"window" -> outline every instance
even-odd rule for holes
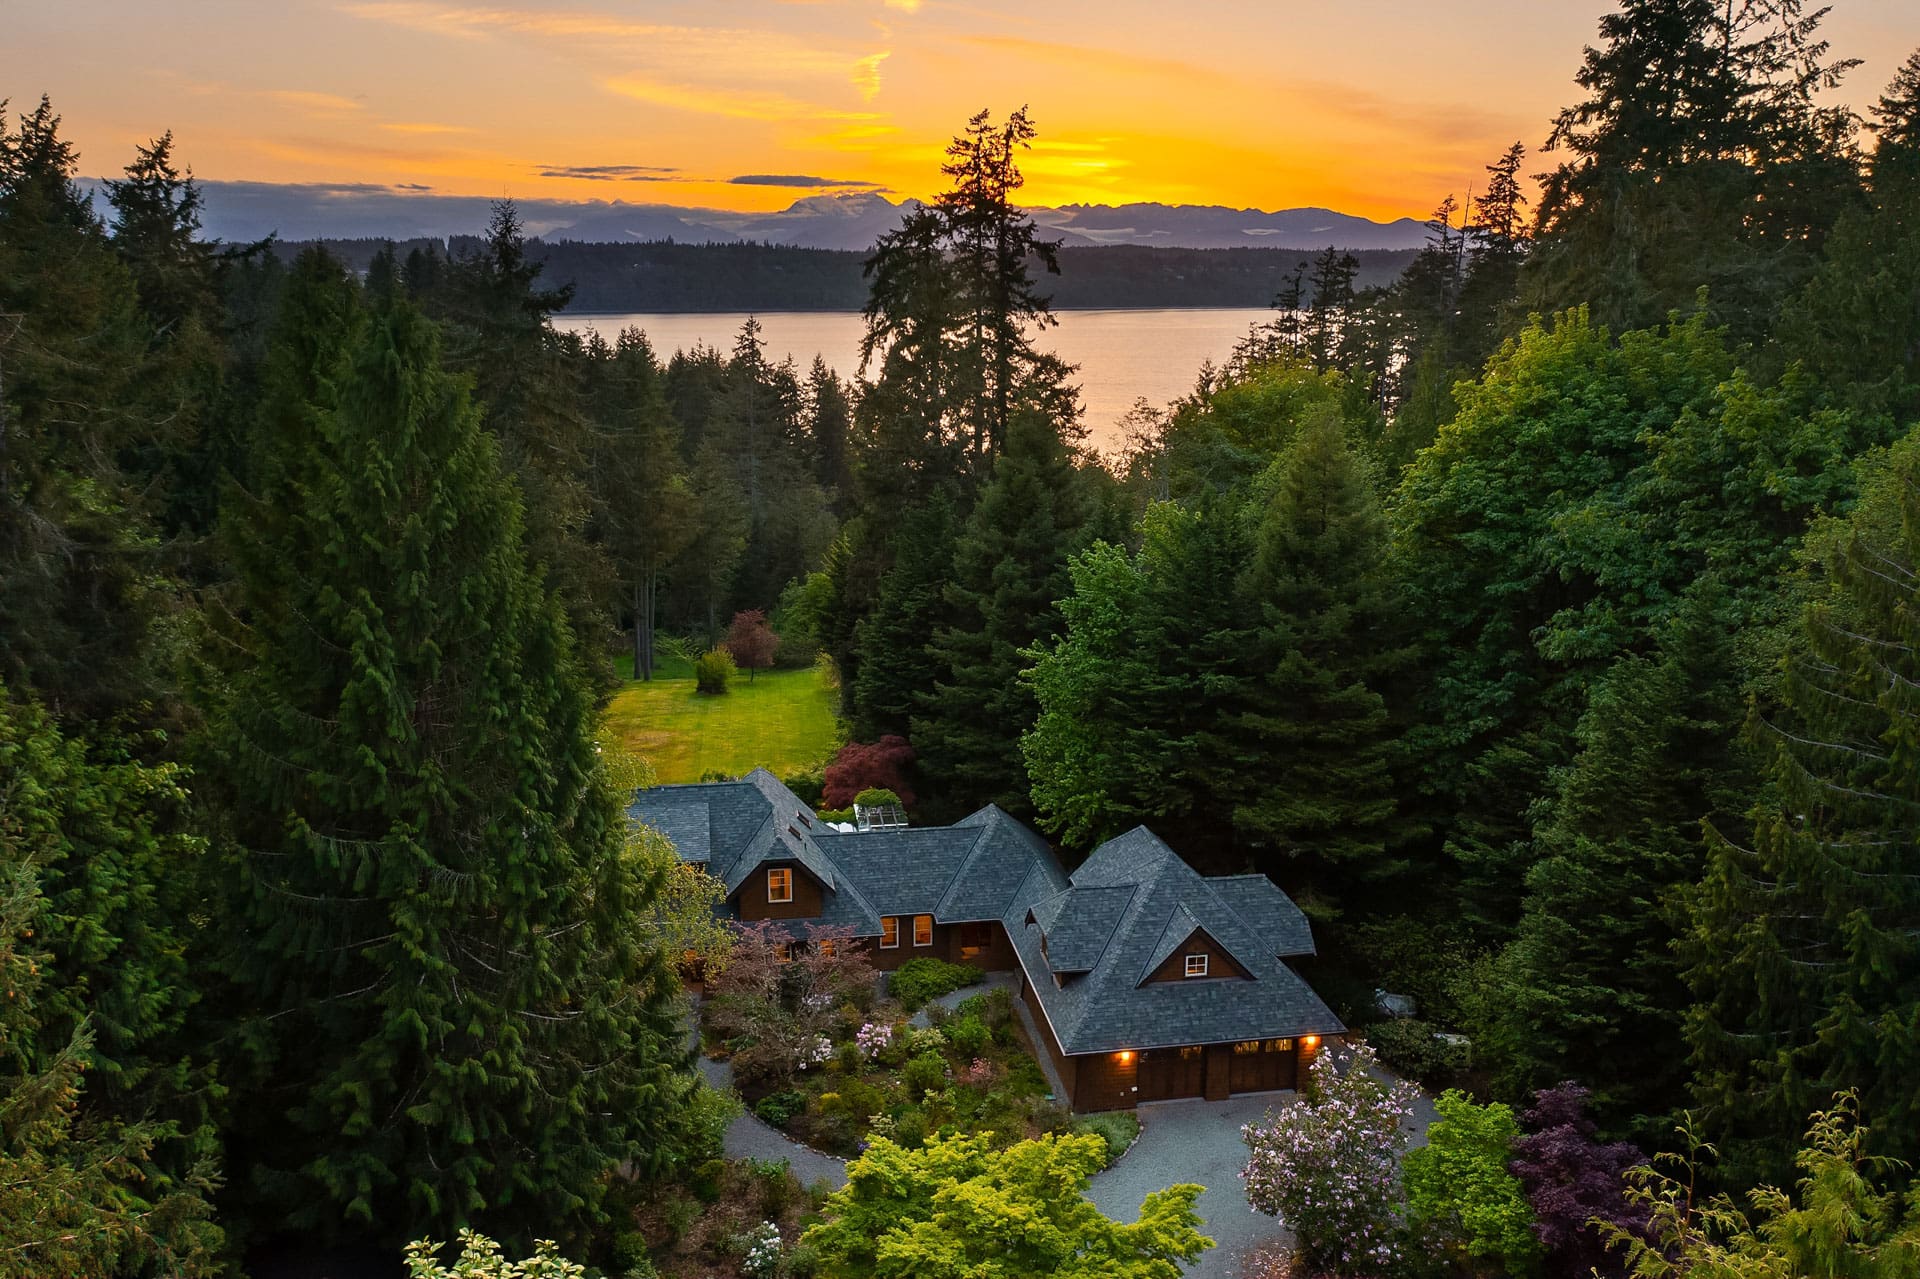
[[[916,915],[913,920],[913,943],[915,947],[922,947],[931,946],[933,941],[933,917],[929,915]]]
[[[884,949],[898,948],[900,943],[899,932],[899,917],[882,917],[881,924],[882,928],[880,946]]]
[[[1289,1039],[1274,1039],[1265,1041],[1263,1048],[1264,1052],[1273,1053],[1289,1052],[1293,1050],[1293,1041]]]
[[[817,944],[820,955],[827,958],[833,958],[837,953],[837,940],[832,938],[820,938]]]
[[[1209,971],[1209,957],[1206,953],[1199,954],[1186,954],[1185,959],[1185,976],[1189,978],[1206,977]]]
[[[1236,1042],[1233,1046],[1233,1054],[1238,1055],[1251,1055],[1258,1054],[1261,1049],[1261,1041],[1257,1040]]]
[[[787,903],[793,901],[792,880],[792,870],[783,868],[769,870],[767,876],[767,900],[771,903]]]
[[[1204,1049],[1200,1046],[1184,1046],[1179,1049],[1179,1057],[1183,1060],[1192,1060],[1202,1057]]]

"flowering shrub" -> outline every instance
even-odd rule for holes
[[[832,1056],[833,1047],[829,1038],[824,1035],[815,1035],[810,1042],[802,1042],[797,1061],[799,1069],[805,1070],[824,1063]]]
[[[938,1053],[946,1047],[946,1038],[941,1031],[931,1028],[910,1028],[906,1037],[906,1045],[910,1054]]]
[[[759,1277],[771,1277],[777,1274],[781,1260],[782,1240],[778,1225],[768,1220],[746,1236],[747,1245],[742,1264],[743,1271],[749,1275]]]
[[[964,1073],[964,1080],[970,1084],[985,1084],[991,1081],[995,1072],[993,1064],[985,1059],[976,1057]]]
[[[1400,1261],[1396,1217],[1402,1190],[1398,1162],[1407,1142],[1400,1124],[1411,1115],[1413,1088],[1403,1083],[1388,1084],[1375,1073],[1376,1059],[1365,1046],[1356,1049],[1344,1075],[1327,1052],[1310,1066],[1313,1094],[1241,1132],[1251,1154],[1242,1175],[1249,1203],[1258,1211],[1281,1217],[1293,1231],[1307,1269],[1335,1276],[1374,1275],[1394,1269]]]
[[[893,1027],[889,1024],[868,1022],[863,1024],[856,1034],[855,1041],[862,1053],[870,1059],[875,1057],[892,1043]]]

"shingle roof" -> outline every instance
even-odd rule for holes
[[[965,863],[960,867],[933,913],[943,922],[974,922],[1001,919],[1007,912],[1032,867],[1038,863],[1052,870],[1061,888],[1066,882],[1048,845],[1038,835],[997,806],[990,804],[956,823],[952,829],[978,832],[977,838]]]
[[[1266,892],[1234,876],[1223,894],[1143,827],[1103,844],[1070,878],[1071,887],[1003,919],[1061,1049],[1070,1054],[1223,1042],[1262,1037],[1341,1033],[1345,1027],[1279,956],[1281,947],[1299,945],[1298,936],[1275,937],[1267,931],[1283,914]],[[1197,929],[1204,931],[1252,976],[1141,983]],[[1082,948],[1091,929],[1073,921],[1085,910],[1101,914],[1124,895],[1126,903],[1099,952],[1090,962]],[[1072,969],[1063,967],[1062,938],[1070,938]],[[1258,905],[1260,919],[1248,920],[1242,910]],[[1051,980],[1053,972],[1066,977],[1062,985]]]
[[[1083,887],[1076,885],[1037,905],[1029,914],[1041,931],[1047,965],[1053,973],[1069,974],[1090,972],[1106,952],[1116,928],[1128,912],[1135,893],[1135,886],[1119,884]]]
[[[1044,840],[992,805],[948,827],[843,834],[813,823],[804,805],[764,769],[738,782],[650,788],[637,794],[630,812],[662,830],[688,861],[702,861],[733,890],[769,861],[797,861],[824,887],[820,917],[776,924],[794,938],[805,937],[810,924],[851,928],[856,936],[877,936],[882,915],[932,914],[941,923],[1001,920],[1062,1048],[1070,1054],[1341,1032],[1340,1022],[1280,957],[1313,953],[1311,930],[1295,903],[1261,875],[1204,879],[1143,826],[1101,845],[1071,877],[1065,874]],[[1253,975],[1141,984],[1198,929]]]
[[[732,893],[763,864],[789,859],[803,864],[824,886],[822,922],[856,927],[859,936],[880,934],[879,911],[890,915],[931,914],[941,923],[1000,921],[1030,879],[1029,897],[1061,891],[1068,885],[1050,848],[1036,834],[992,804],[950,826],[846,833],[812,822],[812,813],[771,774],[761,768],[740,781],[654,787],[638,793],[629,812],[664,832],[686,860],[704,862]]]
[[[884,903],[887,914],[935,914],[940,901],[968,859],[977,840],[977,832],[953,827],[925,827],[853,833],[824,832],[817,837],[822,850],[873,902]]]

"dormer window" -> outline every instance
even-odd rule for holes
[[[771,903],[791,903],[793,898],[792,870],[784,868],[770,869],[767,874],[767,900]]]
[[[1198,954],[1187,954],[1184,958],[1185,965],[1184,974],[1186,978],[1203,978],[1209,975],[1209,956],[1203,952]]]

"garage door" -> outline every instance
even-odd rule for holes
[[[1205,1081],[1204,1048],[1193,1046],[1144,1052],[1140,1055],[1138,1073],[1139,1101],[1203,1096]]]
[[[1244,1040],[1233,1045],[1229,1076],[1230,1091],[1234,1093],[1255,1092],[1294,1088],[1296,1084],[1296,1057],[1293,1039]]]

